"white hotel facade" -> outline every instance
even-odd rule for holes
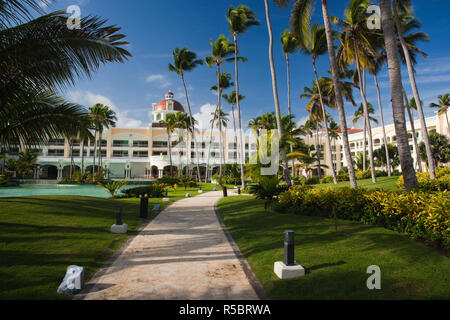
[[[104,132],[102,136],[102,167],[108,170],[110,178],[121,179],[155,179],[170,174],[168,139],[166,129],[159,124],[159,120],[165,120],[168,113],[184,112],[184,107],[174,99],[174,94],[170,91],[165,94],[165,99],[152,105],[152,123],[146,128],[112,128]],[[172,172],[186,172],[188,168],[196,173],[197,161],[203,178],[206,173],[206,168],[208,163],[208,178],[217,171],[221,161],[221,140],[224,148],[224,163],[236,163],[238,158],[237,138],[232,129],[222,133],[222,140],[218,130],[214,130],[211,135],[210,129],[196,131],[197,149],[192,138],[183,130],[178,129],[171,135],[172,145]],[[98,166],[98,152],[95,151],[93,141],[84,147],[84,158],[81,157],[81,145],[75,141],[73,145],[73,158],[71,154],[71,148],[68,140],[63,138],[50,141],[47,145],[39,146],[37,168],[34,174],[34,179],[59,180],[70,176],[70,168],[72,159],[75,170],[80,170],[84,162],[84,170],[92,170],[94,163],[94,151],[96,160],[95,164]],[[435,131],[450,138],[450,133],[444,115],[426,118],[428,131]],[[363,130],[349,129],[349,139],[352,156],[356,159],[358,152],[363,152]],[[332,153],[334,165],[338,171],[348,163],[343,150],[342,139],[332,142]],[[320,131],[319,136],[319,144],[323,153],[322,160],[329,168],[325,170],[324,175],[331,175],[327,142],[325,131]],[[244,138],[246,159],[256,153],[257,149],[256,139],[253,135],[245,134]],[[382,127],[372,129],[375,149],[381,148],[384,142]],[[396,143],[396,137],[394,125],[387,125],[386,130],[388,143]],[[410,137],[411,152],[415,165],[417,162],[412,136],[412,131],[408,121],[407,127]],[[415,126],[419,144],[422,140],[420,121],[416,119]],[[315,139],[308,136],[303,138],[308,145],[316,145]],[[17,146],[15,152],[25,149]],[[425,170],[425,163],[420,164]]]
[[[436,115],[425,119],[428,132],[436,132],[446,136],[450,139],[450,133],[445,114],[440,116]],[[352,158],[356,160],[359,152],[363,153],[364,143],[364,130],[348,129],[348,134]],[[333,140],[331,144],[333,163],[338,172],[343,167],[348,167],[348,162],[345,156],[344,148],[342,142],[342,134],[340,138],[335,144]],[[323,154],[321,160],[329,167],[324,170],[325,175],[331,175],[331,170],[332,166],[330,161],[328,144],[325,129],[319,133],[319,145]],[[417,161],[417,155],[414,144],[411,124],[407,120],[407,128],[411,153],[414,163],[416,169],[418,169],[418,164],[422,166],[423,171],[427,171],[425,162]],[[383,127],[372,128],[373,146],[374,150],[382,148],[384,145]],[[394,124],[385,126],[387,139],[388,143],[396,144],[396,134]],[[423,140],[420,119],[414,120],[414,128],[416,132],[418,146]],[[307,144],[315,145],[315,138],[308,137],[304,139]],[[367,138],[367,147],[366,152],[368,152],[368,135]],[[385,170],[384,167],[378,169]],[[400,166],[396,169],[400,170]],[[448,116],[450,117],[450,111]]]
[[[171,113],[184,112],[184,107],[174,99],[174,94],[170,91],[165,94],[165,99],[152,105],[152,123],[146,128],[112,128],[103,132],[102,137],[102,167],[109,170],[109,178],[124,179],[155,179],[170,174],[170,164],[168,142],[168,136],[165,128],[160,125],[158,121],[166,119],[167,114]],[[218,131],[202,130],[196,133],[198,156],[192,138],[188,137],[185,130],[178,129],[171,135],[172,147],[172,172],[186,172],[188,168],[196,173],[198,160],[202,177],[206,174],[206,164],[209,163],[208,178],[216,172],[221,162],[221,150],[220,135]],[[38,148],[38,159],[34,179],[43,179],[58,180],[69,177],[72,157],[69,140],[61,138],[50,141],[49,143]],[[94,143],[90,142],[84,149],[84,158],[81,157],[81,144],[74,141],[73,150],[73,159],[76,170],[80,170],[84,161],[84,170],[92,170],[94,163]],[[235,163],[237,159],[237,148],[235,144],[235,137],[229,131],[222,134],[222,141],[225,152],[224,163]],[[245,153],[247,158],[251,152],[256,152],[256,143],[249,143],[246,137]],[[94,165],[98,166],[98,149]]]

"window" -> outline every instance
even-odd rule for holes
[[[228,159],[235,160],[237,159],[237,153],[235,152],[229,152],[228,155]]]
[[[164,156],[167,156],[167,151],[153,151],[152,155],[155,156],[162,156],[160,155]]]
[[[114,150],[113,153],[113,157],[115,158],[128,157],[128,151],[118,150]]]
[[[148,151],[134,151],[133,153],[133,157],[138,158],[144,158],[148,157]]]
[[[166,141],[153,141],[153,148],[164,148],[168,147],[168,142]]]
[[[228,145],[228,149],[235,150],[237,149],[237,144],[235,143],[229,143]]]
[[[148,141],[133,141],[133,147],[140,148],[148,148]]]
[[[63,139],[51,139],[50,141],[49,139],[48,145],[53,146],[64,146],[65,144],[65,140]]]
[[[129,143],[129,141],[127,140],[113,140],[113,147],[128,147]]]
[[[48,152],[48,156],[51,157],[63,157],[64,155],[64,150],[62,149],[49,149]]]
[[[74,149],[72,153],[72,156],[77,157],[81,156],[80,155],[80,150],[78,149]]]
[[[158,114],[156,118],[157,121],[160,121],[161,119],[161,114]]]

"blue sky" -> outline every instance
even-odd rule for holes
[[[91,79],[81,79],[75,87],[68,88],[63,94],[68,99],[88,107],[98,102],[105,103],[113,107],[119,115],[119,127],[146,127],[150,122],[151,104],[163,99],[165,91],[172,90],[184,106],[185,100],[180,78],[175,74],[168,71],[167,66],[171,61],[171,53],[175,47],[187,47],[203,58],[210,53],[209,39],[216,39],[221,33],[229,36],[225,14],[229,5],[245,4],[255,12],[261,26],[252,28],[240,38],[240,54],[250,61],[240,65],[240,91],[247,97],[242,103],[244,121],[263,113],[274,111],[274,106],[268,56],[268,39],[263,0],[226,1],[186,0],[165,1],[161,0],[131,0],[126,2],[117,0],[58,0],[46,10],[64,9],[71,5],[80,5],[82,15],[97,15],[121,27],[131,45],[127,48],[134,56],[126,63],[103,66]],[[430,56],[426,59],[418,58],[417,77],[420,93],[427,106],[431,101],[435,101],[438,94],[450,92],[450,53],[448,13],[450,9],[450,0],[413,0],[415,13],[423,25],[422,29],[430,35],[431,41],[419,45]],[[207,119],[217,102],[217,97],[209,89],[215,83],[215,69],[202,66],[186,75],[193,112],[200,119]],[[293,112],[298,122],[304,122],[307,115],[305,110],[306,100],[298,99],[305,86],[311,86],[313,74],[310,58],[297,53],[291,57],[291,92]],[[274,50],[281,107],[283,112],[287,112],[286,64],[278,38],[288,26],[291,7],[281,10],[271,2],[271,16],[276,40]],[[392,123],[388,72],[384,70],[379,76],[382,89],[384,111],[387,123]],[[347,1],[330,0],[330,15],[342,17]],[[368,77],[368,99],[378,109],[373,79]],[[329,67],[328,55],[319,58],[318,68],[320,75],[325,76]],[[347,103],[345,109],[350,122],[355,108]],[[407,92],[411,96],[409,80],[404,69],[404,81]],[[314,20],[321,22],[322,16],[319,6],[314,15]],[[224,69],[234,75],[233,63],[227,63]],[[354,95],[358,103],[361,101],[359,91],[355,90]],[[434,111],[426,106],[426,115],[433,115]],[[330,111],[334,118],[338,119],[336,112]],[[354,127],[362,127],[360,122]],[[231,110],[225,105],[226,112]]]

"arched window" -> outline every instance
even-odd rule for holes
[[[156,118],[157,121],[160,121],[161,119],[161,114],[158,114]]]

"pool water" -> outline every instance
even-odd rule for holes
[[[13,197],[37,196],[46,195],[55,195],[78,196],[84,196],[104,198],[109,198],[110,196],[108,192],[104,188],[93,185],[48,185],[30,184],[25,185],[21,185],[18,187],[14,187],[0,188],[0,198]]]

